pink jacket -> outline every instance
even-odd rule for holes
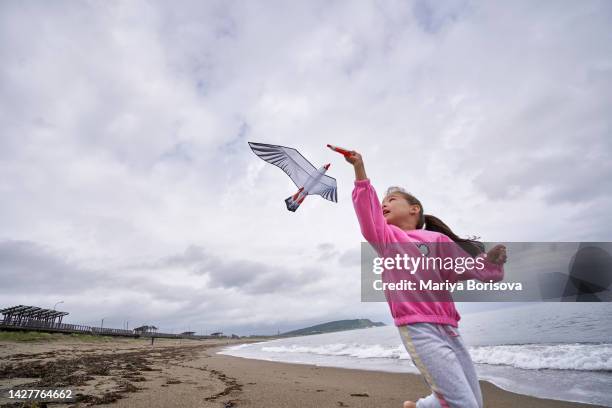
[[[450,238],[441,233],[425,230],[413,230],[405,231],[394,225],[387,224],[383,215],[380,201],[369,179],[355,181],[355,187],[352,194],[353,203],[363,236],[380,253],[381,247],[388,243],[449,243],[453,242]],[[452,302],[395,302],[387,300],[396,326],[420,322],[447,324],[457,327],[460,316]],[[449,273],[440,277],[441,282],[446,279],[452,281],[474,279],[485,281],[499,281],[503,279],[504,273],[503,266],[492,263],[483,258],[484,268],[480,270],[474,269],[461,274]],[[457,245],[439,245],[439,247],[452,248],[453,255],[461,254],[466,257],[471,256]],[[446,274],[443,270],[436,273]]]

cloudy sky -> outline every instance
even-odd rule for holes
[[[362,152],[369,176],[380,193],[389,185],[402,185],[421,199],[427,212],[444,219],[459,235],[477,235],[486,241],[612,241],[612,120],[612,5],[609,1],[439,2],[417,1],[234,2],[76,1],[68,2],[2,1],[0,13],[0,306],[32,304],[69,311],[68,322],[112,326],[154,324],[165,331],[221,331],[240,334],[271,333],[342,318],[367,318],[392,323],[386,303],[360,303],[359,260],[360,234],[350,199],[353,171],[342,157],[324,148],[327,142]],[[295,214],[286,211],[284,201],[296,188],[284,173],[253,155],[246,141],[286,145],[299,149],[316,167],[331,161],[330,175],[339,181],[338,204],[310,196]]]

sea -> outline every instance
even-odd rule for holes
[[[512,392],[545,398],[602,405],[612,408],[612,303],[558,303],[548,302],[463,314],[458,328],[468,347],[480,378]],[[271,361],[392,372],[418,373],[402,343],[395,325],[280,339],[270,341],[232,346],[222,349],[219,354]]]

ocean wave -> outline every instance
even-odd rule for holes
[[[536,344],[514,345],[481,346],[470,348],[470,353],[474,362],[482,364],[511,366],[516,368],[533,370],[546,369],[590,371],[612,371],[612,344]]]
[[[535,344],[484,346],[470,347],[469,351],[474,362],[480,364],[510,366],[516,368],[532,370],[548,369],[588,371],[612,371],[612,344]],[[261,351],[265,353],[298,353],[325,356],[342,356],[361,359],[374,358],[381,358],[411,360],[402,344],[395,347],[387,347],[379,345],[366,345],[355,343],[334,343],[321,345],[304,345],[296,344],[262,347]]]
[[[245,344],[240,344],[227,347],[223,349],[223,351],[227,351],[240,350],[248,347],[252,347],[253,344],[258,344],[256,343],[243,343]]]
[[[336,343],[314,346],[308,345],[299,345],[295,344],[286,346],[272,346],[262,347],[262,351],[266,352],[281,353],[300,353],[329,356],[343,356],[357,358],[380,358],[403,359],[409,359],[408,354],[402,346],[392,347],[386,347],[379,345],[366,345],[354,343],[350,344]]]

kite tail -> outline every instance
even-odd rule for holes
[[[300,205],[303,200],[304,199],[296,200],[295,201],[294,196],[289,196],[285,201],[287,208],[290,211],[295,212]]]

